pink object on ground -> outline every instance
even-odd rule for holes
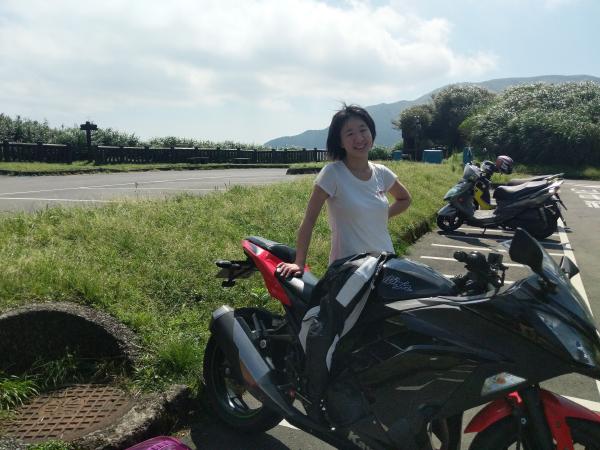
[[[191,450],[188,446],[184,444],[176,438],[164,436],[159,436],[142,442],[135,445],[126,449],[127,450]]]

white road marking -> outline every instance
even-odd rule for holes
[[[577,264],[576,259],[566,232],[565,231],[564,222],[560,219],[558,219],[557,227],[559,232],[560,239],[564,250],[565,256],[569,258],[576,266]],[[591,315],[593,316],[592,309],[583,284],[580,272],[570,279],[571,283],[583,299],[585,302]],[[595,380],[598,391],[600,392],[600,381]]]
[[[456,274],[442,274],[444,277],[449,278],[456,276]],[[504,283],[507,284],[512,284],[515,282],[513,281],[505,280]]]
[[[468,236],[453,234],[446,234],[446,236],[463,239],[470,240],[478,240],[480,241],[485,240],[489,240],[494,241],[498,243],[502,242],[502,237],[476,237]],[[543,246],[553,246],[562,247],[562,243],[550,242],[546,242],[543,240],[538,242]],[[505,241],[506,240],[510,240],[510,237],[506,237]]]
[[[587,207],[596,208],[600,208],[600,200],[596,200],[592,201],[586,200],[585,203]]]
[[[450,245],[446,244],[442,244],[432,243],[432,246],[449,248],[464,249],[475,251],[491,251],[496,252],[507,253],[508,251],[504,249],[484,247],[470,246]],[[558,253],[548,252],[549,255],[554,256],[563,256],[563,253]]]
[[[288,422],[284,419],[278,424],[281,426],[282,426],[293,429],[298,430],[300,430],[299,429]]]
[[[459,231],[480,232],[481,234],[495,233],[503,234],[508,232],[509,236],[505,236],[508,238],[514,234],[514,231],[497,229],[487,229],[486,228],[485,233],[484,232],[483,228],[477,228],[465,227],[463,226],[458,229]],[[558,236],[558,233],[554,233],[551,235],[555,236]]]
[[[568,399],[585,407],[593,411],[600,412],[600,403],[598,402],[593,401],[569,396],[563,396],[563,397]]]
[[[570,183],[567,185],[576,187],[591,188],[596,188],[600,187],[599,185],[580,184],[572,184]]]
[[[458,261],[453,258],[444,257],[426,256],[422,256],[419,258],[426,259],[439,260],[456,262],[459,263],[459,261]],[[511,263],[502,263],[505,265],[509,267],[528,267],[526,266],[521,264]]]
[[[186,178],[167,180],[156,180],[110,184],[102,185],[80,186],[64,188],[48,189],[14,192],[8,192],[0,193],[0,196],[33,194],[37,193],[66,191],[73,190],[82,190],[101,189],[114,188],[124,186],[131,186],[139,188],[141,186],[147,184],[167,183],[194,180],[203,181],[209,179],[221,179],[225,185],[231,184],[231,179],[223,180],[224,177],[192,177],[190,178]],[[261,182],[268,179],[278,180],[283,178],[280,176],[240,176],[235,178],[257,179]],[[241,183],[232,183],[236,185]]]

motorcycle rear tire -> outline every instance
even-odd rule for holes
[[[216,414],[224,423],[240,432],[251,434],[264,432],[275,427],[282,420],[282,416],[260,404],[253,408],[242,397],[246,389],[232,377],[227,377],[227,368],[229,364],[225,357],[224,353],[218,345],[215,338],[211,336],[206,346],[203,365],[204,393],[206,399]],[[254,328],[250,315],[247,322],[250,327]],[[251,397],[258,403],[259,401]]]
[[[507,450],[511,448],[517,448],[518,429],[516,420],[512,417],[506,417],[492,425],[477,435],[469,447],[469,450]],[[600,442],[600,424],[580,419],[567,419],[570,426],[574,444],[580,444],[586,449],[597,449]],[[524,450],[536,450],[523,442],[521,448]]]
[[[438,215],[436,221],[439,228],[444,231],[449,232],[454,231],[459,228],[463,223],[464,219],[461,217],[456,215],[451,217],[449,216],[442,216]]]

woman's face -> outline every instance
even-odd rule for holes
[[[373,144],[373,140],[370,130],[365,121],[358,117],[352,116],[343,124],[340,134],[341,140],[341,145],[346,151],[347,157],[354,158],[360,157],[362,158],[366,158]]]

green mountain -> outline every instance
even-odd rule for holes
[[[393,103],[384,103],[365,107],[375,121],[377,132],[376,145],[391,146],[401,140],[401,132],[392,127],[392,120],[396,119],[403,110],[412,106],[429,102],[432,95],[447,86],[443,86],[411,101],[404,100]],[[463,85],[470,84],[483,87],[493,92],[499,92],[511,86],[543,82],[551,84],[558,84],[570,82],[592,81],[600,84],[600,78],[587,75],[543,75],[545,76],[494,79],[475,83],[457,83]],[[316,130],[309,130],[294,136],[284,136],[270,140],[263,145],[274,148],[292,147],[325,149],[328,128]]]

